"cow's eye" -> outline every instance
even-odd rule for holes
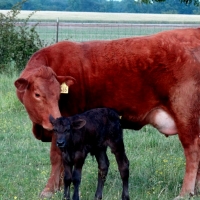
[[[36,93],[35,92],[35,97],[38,98],[40,97],[40,94]]]

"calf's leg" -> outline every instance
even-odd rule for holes
[[[62,183],[61,176],[61,175],[63,172],[62,156],[61,153],[60,149],[56,146],[56,137],[54,133],[52,137],[52,138],[50,154],[51,166],[52,166],[51,171],[50,178],[49,178],[47,183],[43,191],[41,192],[40,197],[43,198],[50,198],[56,191],[60,189],[60,183]]]
[[[98,151],[95,155],[98,165],[98,182],[96,191],[95,196],[95,200],[99,200],[102,199],[102,195],[104,184],[106,180],[106,178],[108,171],[109,166],[109,162],[106,152],[107,148],[103,149],[102,149]]]
[[[83,167],[84,162],[86,157],[84,153],[78,152],[76,152],[74,162],[74,167],[72,175],[72,179],[74,187],[73,200],[79,200],[79,188],[81,181],[82,165]]]
[[[72,180],[72,165],[65,163],[65,161],[63,162],[64,166],[64,199],[69,200],[70,200],[70,187]]]
[[[123,140],[118,140],[118,142],[116,142],[110,143],[110,147],[112,152],[115,156],[118,166],[118,167],[122,181],[123,186],[122,195],[122,200],[127,200],[131,199],[129,197],[128,185],[129,173],[129,161],[125,153],[125,150]]]

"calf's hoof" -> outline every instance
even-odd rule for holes
[[[130,200],[129,196],[125,196],[127,197],[122,197],[122,200]]]
[[[103,199],[99,197],[95,197],[94,200],[101,200]]]

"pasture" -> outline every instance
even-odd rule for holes
[[[0,108],[0,153],[1,151],[0,171],[1,176],[0,183],[0,200],[5,200],[18,199],[22,200],[33,199],[39,199],[39,194],[45,185],[50,172],[49,150],[50,144],[39,141],[35,139],[31,132],[31,123],[26,112],[16,98],[13,83],[16,77],[8,78],[3,75],[1,77],[1,91]],[[124,139],[127,155],[130,161],[130,198],[134,200],[140,199],[149,200],[161,199],[166,200],[171,199],[177,195],[181,186],[185,163],[181,145],[176,135],[168,138],[159,133],[151,127],[147,126],[140,131],[136,131],[124,130]],[[94,194],[97,181],[97,165],[95,159],[89,156],[83,168],[83,177],[80,189],[82,199],[93,199]],[[121,193],[121,181],[114,156],[109,151],[110,167],[104,191],[104,200],[114,199],[119,200]],[[62,199],[62,191],[56,193],[53,199],[57,200]]]
[[[154,14],[132,13],[112,13],[84,12],[73,12],[53,11],[37,11],[30,19],[34,21],[37,20],[50,21],[54,21],[58,19],[58,17],[61,21],[74,22],[111,22],[136,23],[140,22],[147,23],[184,23],[182,24],[189,23],[199,23],[200,19],[200,15],[172,14]],[[28,17],[32,12],[33,11],[26,11],[22,10],[18,16],[18,20],[22,20]],[[6,14],[9,10],[0,10],[0,13]]]
[[[15,89],[13,83],[18,76],[14,73],[9,76],[4,74],[0,75],[0,150],[1,154],[0,165],[0,172],[1,176],[0,183],[0,200],[13,200],[11,199],[24,200],[31,199],[35,200],[39,199],[39,195],[46,183],[50,173],[50,164],[49,155],[50,143],[44,143],[35,139],[31,131],[32,125],[24,108],[18,100],[15,94]],[[172,199],[179,194],[184,172],[185,162],[182,148],[177,136],[173,136],[167,138],[150,126],[146,126],[141,131],[124,130],[124,141],[127,154],[130,164],[130,169],[129,188],[131,200],[154,200],[158,199],[167,200]],[[80,190],[80,195],[82,200],[89,200],[93,199],[97,182],[97,165],[95,159],[89,155],[83,168],[82,180]],[[121,181],[114,156],[110,153],[110,149],[108,154],[110,162],[110,168],[105,185],[103,199],[106,200],[119,200],[121,193]],[[63,191],[56,193],[52,199],[61,200],[63,195]],[[99,35],[100,39],[107,39],[105,35],[105,31],[97,31]],[[147,33],[153,33],[154,30],[148,29]],[[86,29],[85,35],[90,34]],[[83,40],[80,36],[76,40]],[[41,37],[47,38],[44,33]],[[115,35],[113,38],[120,37]],[[160,32],[160,29],[155,30]]]
[[[36,29],[38,32],[45,45],[48,45],[57,41],[65,40],[78,41],[84,41],[101,39],[112,39],[126,37],[148,35],[156,33],[164,30],[168,30],[177,28],[190,27],[198,27],[200,20],[200,15],[189,15],[167,14],[152,14],[130,13],[106,13],[84,12],[67,12],[45,11],[38,11],[30,17],[30,21],[27,23],[31,26],[38,24]],[[19,24],[30,15],[33,11],[21,11],[17,17],[19,21],[15,24]],[[0,13],[6,14],[9,10],[0,10]]]
[[[101,40],[107,40],[119,38],[148,35],[160,32],[161,31],[174,29],[178,28],[195,27],[199,26],[196,24],[158,24],[144,24],[110,23],[76,23],[60,22],[57,24],[56,22],[39,22],[36,29],[40,35],[41,39],[47,44],[51,44],[52,42],[65,40],[78,41]],[[29,25],[36,24],[35,22]],[[57,25],[59,26],[57,30]]]

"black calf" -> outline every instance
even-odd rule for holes
[[[95,199],[98,200],[102,199],[102,192],[108,171],[109,165],[109,161],[106,152],[108,146],[110,147],[113,154],[115,155],[121,177],[123,183],[122,200],[129,200],[128,186],[129,170],[129,162],[125,153],[124,145],[123,140],[123,133],[121,128],[120,121],[119,117],[117,113],[110,109],[104,108],[98,108],[85,112],[85,113],[66,118],[67,117],[63,117],[55,119],[51,115],[49,118],[54,128],[54,131],[57,135],[57,146],[61,149],[62,153],[64,168],[65,172],[64,179],[64,199],[70,199],[70,185],[72,181],[74,186],[73,200],[79,200],[79,186],[81,181],[81,177],[82,167],[84,163],[86,157],[88,153],[95,156],[98,163],[98,183],[95,195]]]

